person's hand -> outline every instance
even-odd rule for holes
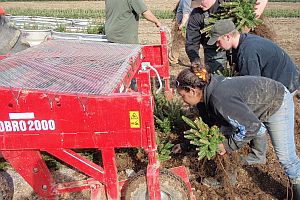
[[[196,61],[191,62],[191,67],[193,68],[197,68],[201,66],[202,65],[199,59],[194,60]]]
[[[219,146],[219,155],[222,155],[226,154],[226,151],[224,146],[223,143],[221,143],[217,146]]]
[[[254,7],[254,13],[256,14],[256,18],[260,18],[261,14],[263,13],[264,7],[262,7],[260,6],[261,2],[257,1],[256,2],[256,3]]]
[[[183,29],[184,25],[184,24],[181,23],[178,28],[178,30],[182,31],[181,30]]]
[[[157,21],[155,24],[159,29],[161,26],[162,25],[160,21]]]
[[[177,154],[178,154],[182,153],[182,149],[180,145],[181,144],[178,144],[174,145],[172,149],[172,153]]]
[[[249,33],[251,30],[252,29],[247,26],[245,26],[242,28],[242,32],[245,33]]]

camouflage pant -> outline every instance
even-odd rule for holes
[[[170,63],[175,64],[179,61],[180,50],[184,48],[185,44],[185,39],[183,35],[181,30],[178,29],[179,27],[178,23],[176,21],[172,31],[172,42],[171,47],[168,54],[169,60]]]

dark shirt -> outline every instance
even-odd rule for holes
[[[200,8],[194,8],[191,13],[189,19],[186,31],[186,52],[191,62],[191,63],[198,62],[200,59],[199,54],[200,44],[205,45],[207,45],[207,40],[208,42],[209,37],[205,37],[205,34],[200,35],[200,30],[209,25],[208,19],[210,15],[215,13],[219,11],[220,9],[220,4],[224,1],[222,0],[217,0],[213,6],[208,10],[204,11]],[[215,48],[217,49],[216,45]]]
[[[239,71],[240,75],[262,76],[267,77],[280,82],[286,87],[291,93],[298,89],[300,85],[300,73],[298,67],[284,50],[270,40],[252,34],[242,33],[240,37],[239,45],[237,49],[233,49],[233,53],[237,56],[237,67]]]
[[[270,116],[271,116],[279,109],[282,104],[284,93],[284,86],[280,83],[269,78],[254,76],[243,76],[227,78],[220,76],[212,75],[210,83],[205,87],[204,92],[205,104],[207,112],[220,122],[218,123],[220,124],[231,127],[236,131],[223,143],[227,151],[232,151],[240,148],[244,144],[248,142],[259,133],[262,127],[262,122],[266,122]]]

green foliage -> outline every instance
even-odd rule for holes
[[[84,9],[36,9],[26,8],[24,9],[20,8],[17,8],[13,9],[6,9],[6,12],[12,15],[35,16],[53,17],[66,18],[85,19],[100,19],[104,19],[105,15],[104,14],[104,10]]]
[[[104,25],[97,25],[95,26],[89,26],[87,29],[87,33],[90,34],[104,34]]]
[[[57,170],[63,165],[59,162],[60,161],[51,155],[47,153],[43,152],[42,155],[42,157],[46,164],[49,169],[53,170]]]
[[[33,16],[56,17],[64,18],[85,19],[99,19],[103,22],[105,19],[105,14],[104,10],[100,10],[86,9],[88,10],[80,9],[39,9],[17,8],[8,8],[7,7],[6,12],[12,15],[19,16]],[[298,9],[268,9],[263,13],[267,17],[288,17],[299,18],[300,16],[300,10]],[[174,13],[170,10],[153,10],[153,12],[157,18],[162,19],[172,19],[175,17]]]
[[[158,149],[158,160],[162,161],[166,161],[170,159],[171,150],[173,146],[174,145],[170,143],[170,134],[171,132],[175,132],[179,129],[177,128],[183,126],[179,125],[184,123],[181,117],[183,112],[182,109],[182,103],[174,98],[172,100],[168,100],[165,96],[163,92],[159,94],[154,96],[155,100],[154,114],[155,122],[155,126],[157,130],[156,145],[157,143]]]
[[[210,25],[206,27],[199,32],[204,33],[209,37],[211,29],[215,22],[221,19],[232,19],[237,28],[237,30],[242,31],[243,27],[247,27],[253,30],[256,26],[262,23],[262,20],[256,18],[256,14],[254,12],[254,6],[256,2],[256,0],[234,0],[236,1],[229,2],[225,2],[220,5],[221,8],[219,12],[211,15],[211,18],[209,19]]]
[[[66,26],[62,24],[59,24],[57,28],[56,27],[55,31],[62,32],[66,32]]]
[[[216,73],[216,74],[221,75],[225,77],[231,77],[236,76],[239,74],[237,73],[239,72],[235,71],[234,67],[235,69],[235,64],[232,66],[231,67],[227,61],[226,67],[223,67],[225,68],[221,70],[217,70]]]
[[[189,140],[190,140],[190,144],[197,146],[196,150],[198,151],[198,159],[200,160],[206,157],[206,158],[210,160],[212,158],[217,154],[219,150],[218,146],[224,139],[217,126],[213,126],[209,129],[208,125],[203,122],[201,118],[197,118],[193,121],[182,115],[182,119],[191,127],[191,129],[184,132],[184,137]]]
[[[170,159],[171,158],[170,154],[171,156],[171,151],[173,146],[175,145],[171,143],[165,138],[160,137],[159,134],[156,137],[157,148],[158,156],[158,160],[161,161],[166,161]]]
[[[183,106],[182,102],[177,99],[173,98],[172,100],[168,100],[163,93],[154,96],[155,100],[154,114],[155,120],[155,125],[158,129],[161,132],[165,133],[169,133],[172,131],[177,132],[178,130],[177,128],[184,123],[183,122],[181,117],[183,113],[182,106],[183,108]]]

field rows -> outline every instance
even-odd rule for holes
[[[27,9],[79,9],[104,10],[105,5],[104,1],[48,1],[41,1],[39,2],[1,2],[0,5],[7,9],[14,9],[18,8]],[[146,4],[148,5],[151,10],[172,10],[174,9],[177,2],[177,0],[145,0]],[[267,8],[265,9],[300,9],[300,2],[294,3],[271,2],[269,2]]]

